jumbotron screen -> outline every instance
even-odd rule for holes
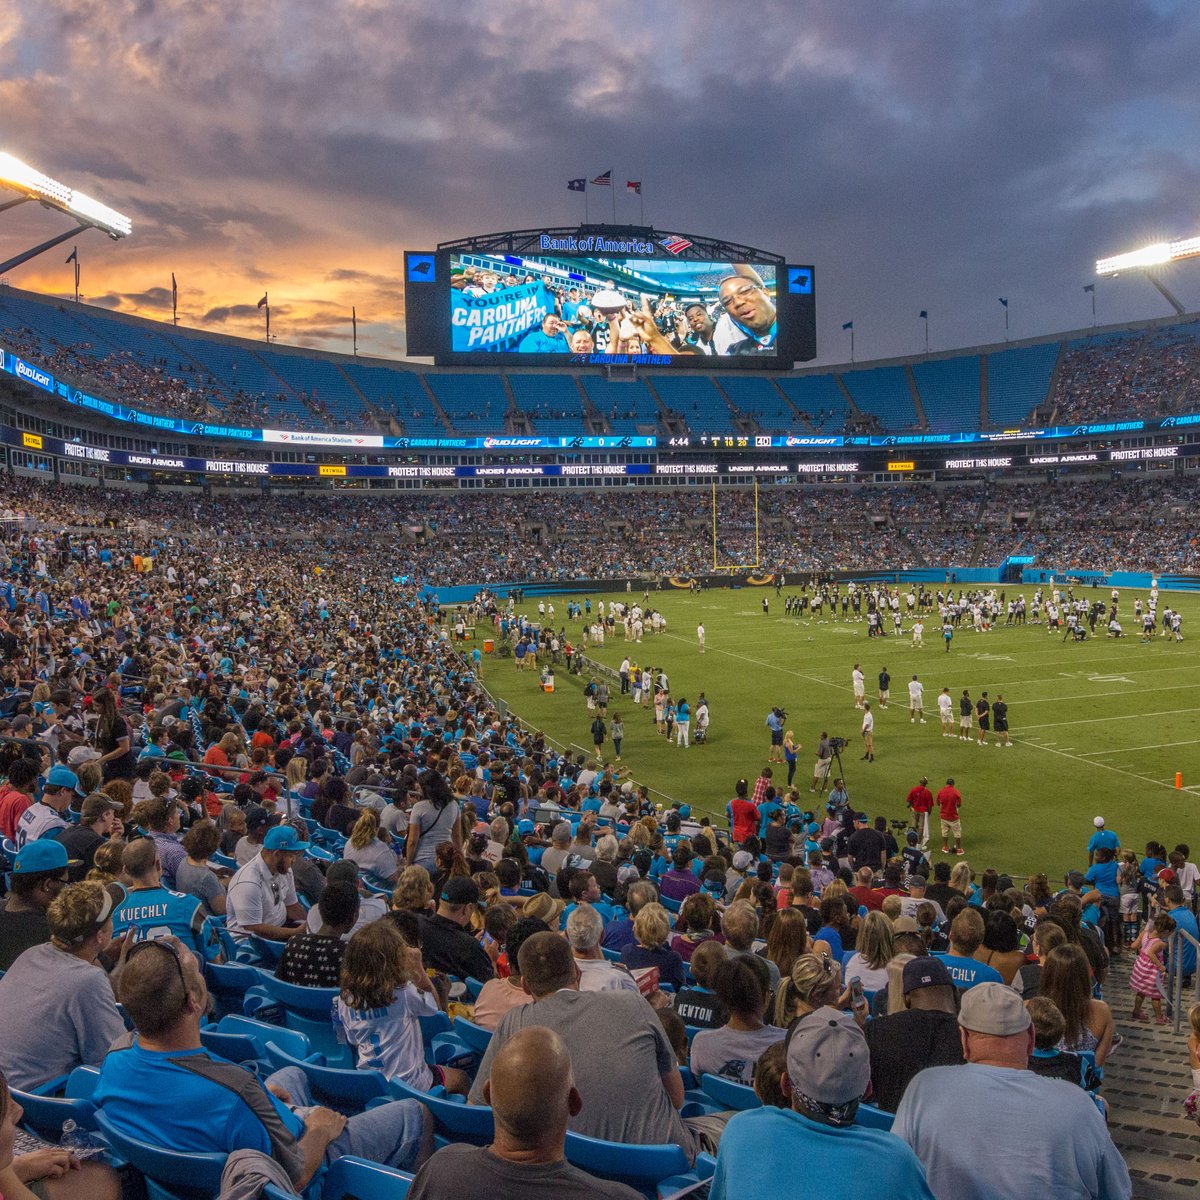
[[[710,370],[718,367],[780,368],[815,355],[815,317],[812,268],[787,267],[777,262],[700,261],[666,255],[656,243],[636,243],[642,255],[520,254],[459,250],[438,252],[427,273],[438,275],[439,288],[409,288],[409,354],[432,353],[440,365],[545,366],[625,364]],[[417,323],[435,344],[420,349],[413,343]],[[427,305],[437,302],[441,321]],[[415,300],[424,310],[418,323]]]

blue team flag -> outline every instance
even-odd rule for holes
[[[841,327],[844,332],[845,331],[852,330],[854,326],[854,321],[850,321],[845,323]]]
[[[1092,284],[1084,285],[1082,290],[1086,293],[1095,293],[1095,287],[1094,283]]]
[[[567,184],[568,190],[577,191],[585,191],[586,183],[586,178],[569,179]]]
[[[919,314],[919,319],[928,319],[928,310],[921,310]]]
[[[999,302],[1004,308],[1008,308],[1008,298],[998,298]]]

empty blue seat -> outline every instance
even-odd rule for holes
[[[405,1200],[414,1177],[405,1172],[354,1156],[343,1156],[335,1160],[324,1177],[322,1194],[323,1200],[341,1200],[348,1196],[360,1200]]]
[[[494,1122],[492,1108],[485,1106],[465,1104],[463,1097],[448,1095],[440,1085],[424,1093],[397,1079],[391,1079],[390,1084],[393,1095],[398,1098],[418,1100],[429,1109],[434,1119],[436,1135],[443,1142],[464,1142],[481,1146],[489,1144],[494,1138]]]
[[[387,1078],[379,1071],[334,1067],[295,1057],[273,1040],[266,1043],[266,1056],[273,1070],[295,1067],[305,1074],[314,1097],[320,1102],[348,1115],[353,1115],[363,1111],[371,1100],[394,1098]]]
[[[476,1051],[481,1055],[486,1052],[494,1032],[460,1016],[455,1018],[453,1025],[453,1031],[461,1041]]]
[[[243,1013],[246,993],[259,983],[258,974],[253,967],[242,963],[232,962],[221,964],[210,962],[205,964],[205,974],[209,991],[216,1003],[219,1016]]]
[[[266,971],[258,969],[258,985],[246,997],[246,1015],[257,1015],[251,1010],[257,1002],[262,1012],[268,1012],[272,1004],[279,1005],[282,1012],[282,1024],[289,1029],[298,1030],[308,1037],[312,1051],[321,1054],[330,1065],[352,1067],[353,1063],[352,1048],[339,1040],[333,1024],[333,1005],[339,993],[337,988],[311,988],[284,982]]]
[[[568,1130],[566,1135],[565,1154],[570,1163],[600,1178],[622,1182],[648,1196],[654,1196],[659,1182],[669,1177],[687,1175],[691,1170],[691,1164],[682,1148],[674,1144],[654,1145],[632,1145],[593,1138]]]
[[[296,1059],[324,1061],[320,1056],[313,1056],[307,1036],[300,1032],[239,1015],[229,1015],[222,1018],[218,1024],[202,1027],[200,1033],[202,1045],[209,1052],[237,1063],[256,1064],[261,1068],[269,1064],[267,1042],[273,1041]]]
[[[39,1137],[56,1144],[59,1140],[64,1122],[73,1119],[81,1130],[89,1131],[96,1129],[95,1108],[89,1099],[54,1096],[45,1096],[10,1088],[10,1092],[24,1110],[23,1125]]]
[[[701,1087],[704,1093],[725,1108],[739,1111],[762,1107],[762,1103],[753,1088],[718,1075],[707,1073],[701,1077]]]
[[[97,1110],[95,1118],[100,1130],[117,1153],[144,1175],[150,1200],[210,1200],[219,1193],[221,1176],[228,1157],[223,1153],[188,1153],[165,1149],[142,1141],[125,1133],[109,1122],[101,1110]]]
[[[854,1123],[863,1127],[887,1131],[891,1131],[894,1121],[894,1114],[878,1108],[865,1102],[861,1102],[858,1107]]]

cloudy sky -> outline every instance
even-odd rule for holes
[[[1002,296],[1008,297],[1013,338],[1076,328],[1092,321],[1084,285],[1097,255],[1200,232],[1200,5],[1191,0],[989,0],[677,0],[580,5],[532,0],[288,0],[0,0],[0,147],[133,216],[135,236],[115,245],[93,231],[79,240],[87,301],[169,320],[171,270],[178,276],[182,322],[228,333],[261,333],[255,301],[268,290],[279,340],[348,350],[350,305],[357,305],[362,352],[403,353],[402,253],[475,232],[569,224],[582,218],[581,197],[566,190],[566,179],[612,169],[616,181],[643,180],[647,224],[753,244],[817,266],[820,360],[839,363],[849,355],[842,322],[854,320],[858,359],[918,351],[926,308],[934,350],[1002,339]],[[1161,315],[1170,310],[1142,277],[1099,284],[1101,322]],[[61,216],[26,206],[3,215],[3,248],[25,246],[62,230]],[[10,274],[15,286],[67,294],[72,272],[59,249]],[[1165,280],[1190,310],[1200,307],[1200,263],[1181,264]],[[618,221],[638,221],[637,199],[616,193]],[[592,216],[612,216],[609,193],[592,192]]]

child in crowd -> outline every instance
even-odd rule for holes
[[[1129,949],[1137,933],[1138,915],[1140,890],[1139,886],[1140,876],[1136,854],[1130,848],[1122,851],[1117,880],[1120,897],[1119,901],[1123,932],[1124,948]]]
[[[1160,913],[1145,924],[1131,948],[1138,953],[1130,976],[1130,985],[1135,995],[1132,1016],[1134,1020],[1148,1020],[1142,1011],[1144,1000],[1150,998],[1156,1023],[1164,1026],[1167,1022],[1162,1006],[1163,984],[1166,969],[1164,955],[1167,948],[1167,941],[1176,928],[1175,920],[1165,913]]]

